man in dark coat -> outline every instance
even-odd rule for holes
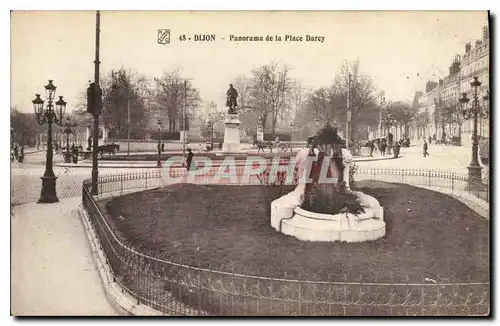
[[[194,155],[194,154],[191,149],[192,148],[189,148],[187,149],[188,153],[186,161],[186,165],[187,171],[189,171],[191,170],[191,166]]]
[[[226,94],[227,95],[227,99],[226,106],[228,106],[230,108],[230,112],[233,113],[234,113],[234,111],[237,106],[237,101],[238,93],[236,89],[234,88],[232,84],[231,85],[230,83],[229,88]]]
[[[373,153],[375,148],[375,144],[373,140],[372,140],[368,142],[368,145],[370,149],[370,157],[373,157]]]
[[[429,154],[427,150],[428,150],[428,145],[426,140],[424,140],[423,147],[423,157],[429,156]]]

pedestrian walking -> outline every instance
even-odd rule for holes
[[[399,154],[401,146],[400,142],[397,142],[394,149],[394,158],[398,158],[399,156]]]
[[[165,143],[161,143],[161,152],[163,153],[165,150]]]
[[[373,139],[372,141],[369,141],[370,155],[370,157],[373,157],[373,153],[375,148],[375,146]]]
[[[432,137],[430,136],[428,137],[429,145],[432,144]]]
[[[186,161],[186,165],[187,171],[193,170],[191,168],[192,161],[194,156],[194,154],[191,149],[192,148],[189,148],[187,149],[188,153]]]
[[[18,160],[19,156],[18,147],[16,143],[14,146],[14,154],[15,160]]]
[[[424,140],[423,147],[423,157],[429,156],[428,149],[428,145],[426,141],[427,140]]]
[[[18,160],[19,163],[23,163],[24,159],[24,146],[21,146],[20,153]]]

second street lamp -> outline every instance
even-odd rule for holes
[[[157,123],[158,127],[159,138],[158,139],[158,143],[157,148],[158,146],[157,155],[157,167],[160,168],[162,167],[161,162],[161,132],[162,122],[160,118]]]
[[[472,154],[471,161],[468,167],[468,173],[469,185],[479,185],[481,178],[481,167],[478,160],[478,142],[477,135],[478,119],[479,117],[486,118],[489,116],[488,110],[480,105],[479,100],[479,88],[481,83],[476,76],[470,83],[472,88],[472,102],[470,106],[469,103],[470,99],[468,98],[466,93],[462,93],[462,96],[459,100],[461,104],[461,112],[465,120],[473,119],[472,148]],[[485,103],[490,99],[486,94],[482,99]]]
[[[65,121],[64,126],[65,127],[63,132],[66,134],[66,152],[62,155],[64,155],[64,162],[66,163],[70,163],[71,161],[71,157],[72,153],[70,153],[69,140],[69,135],[73,133],[72,127],[76,127],[76,123],[72,123],[71,124],[70,119],[69,115],[66,119],[66,123]]]
[[[53,161],[52,124],[54,123],[62,127],[62,122],[66,107],[66,103],[63,99],[63,96],[59,96],[59,100],[54,103],[56,107],[54,111],[53,101],[55,97],[56,86],[53,85],[53,81],[49,79],[49,84],[45,86],[46,96],[48,102],[46,107],[44,110],[44,101],[40,98],[40,94],[35,94],[36,98],[32,101],[37,121],[39,125],[47,124],[47,144],[46,165],[44,174],[41,178],[42,182],[41,196],[37,203],[53,203],[59,201],[56,194],[56,177],[53,171]]]
[[[213,151],[213,143],[214,137],[213,138],[214,131],[213,133],[214,128],[213,123],[210,119],[207,123],[208,130],[210,130],[210,151]]]
[[[393,120],[392,114],[389,112],[383,121],[383,124],[386,128],[387,145],[388,155],[391,155],[392,145],[392,139],[389,139],[390,131],[392,127],[395,123],[396,122],[394,118]]]

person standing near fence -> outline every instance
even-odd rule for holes
[[[370,157],[373,157],[373,153],[375,148],[375,144],[373,140],[371,141],[368,142],[368,143],[370,150]]]
[[[191,166],[194,155],[194,154],[191,149],[192,148],[188,148],[187,150],[188,152],[186,161],[186,165],[187,171],[189,171],[191,170]]]
[[[428,149],[428,145],[426,140],[424,138],[423,149],[423,157],[429,156]]]

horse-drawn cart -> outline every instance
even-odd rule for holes
[[[281,140],[277,139],[274,141],[262,141],[255,139],[253,145],[257,145],[258,150],[258,154],[259,153],[261,149],[264,153],[266,148],[269,148],[271,154],[273,149],[278,149],[284,152],[288,151],[290,147],[288,143],[280,141]]]

